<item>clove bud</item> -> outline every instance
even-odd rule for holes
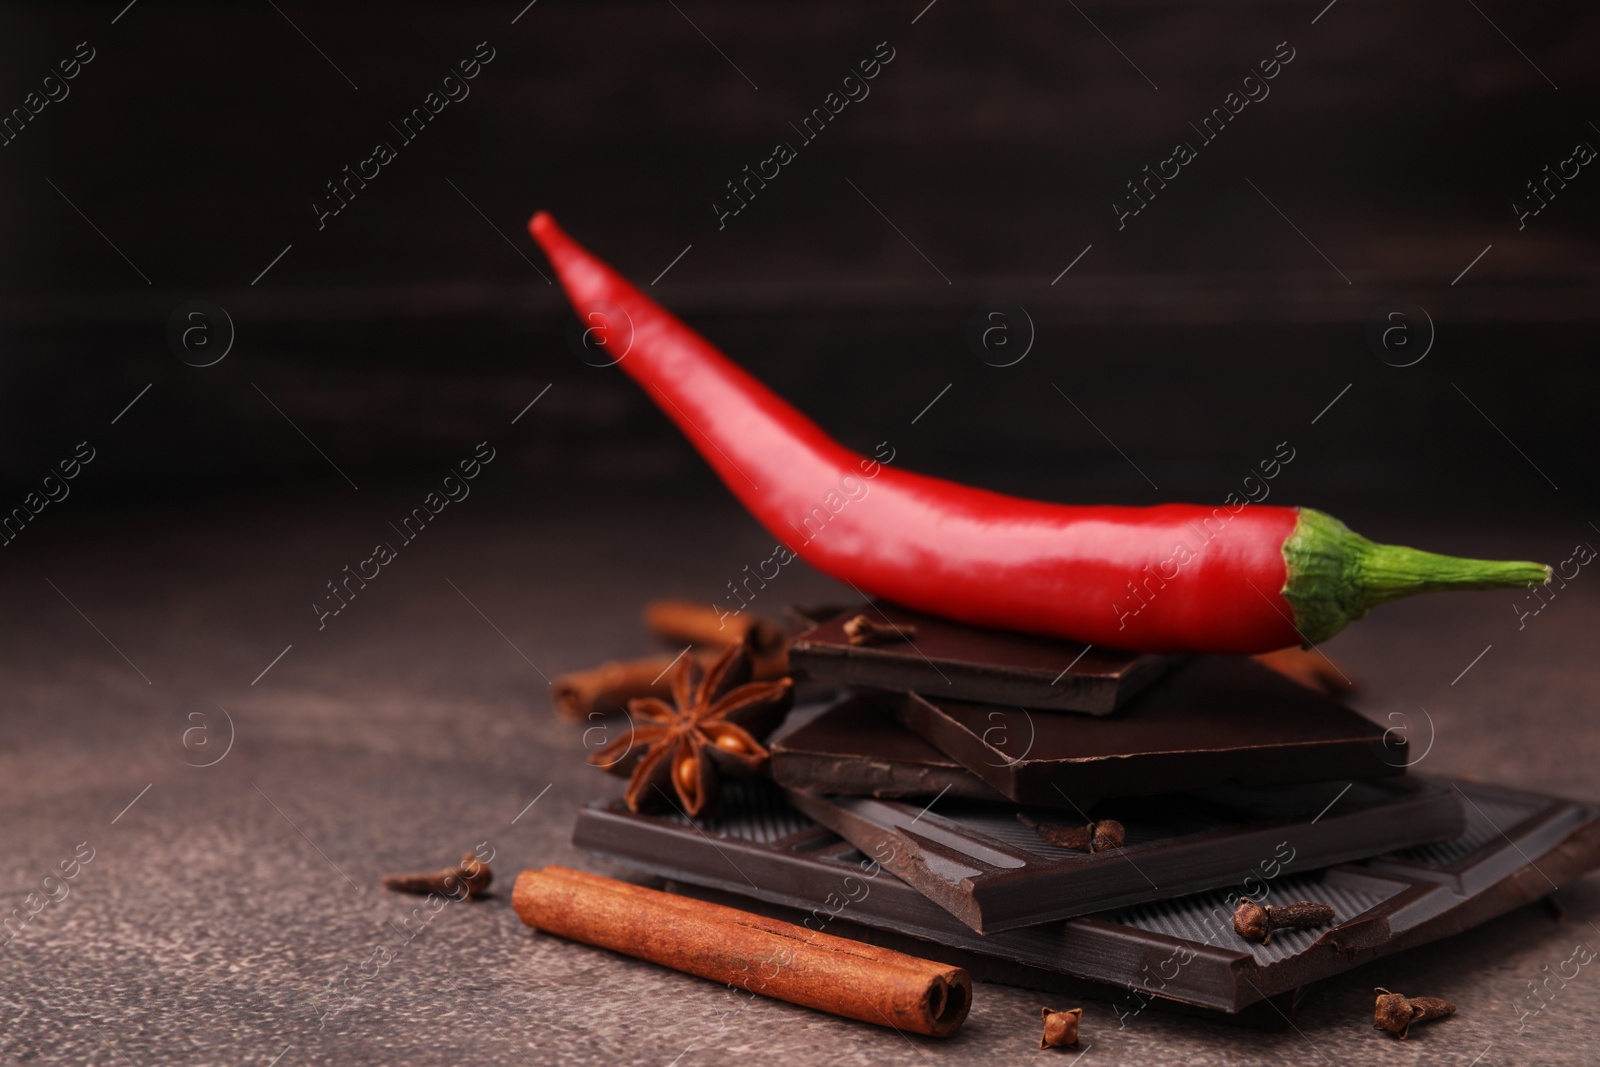
[[[480,895],[492,881],[492,870],[469,851],[457,866],[437,871],[384,875],[381,880],[384,887],[393,891],[422,894],[437,892],[453,896],[470,898]]]
[[[1047,822],[1039,822],[1022,813],[1018,813],[1018,820],[1033,829],[1048,843],[1063,848],[1094,853],[1123,847],[1126,834],[1125,827],[1118,820],[1106,819],[1080,826]]]
[[[1457,1009],[1453,1003],[1434,997],[1415,997],[1411,999],[1378,986],[1374,991],[1376,995],[1374,1019],[1375,1028],[1389,1031],[1402,1040],[1406,1038],[1409,1028],[1413,1023],[1429,1021],[1453,1015]]]
[[[842,628],[850,643],[858,646],[899,641],[912,641],[915,637],[918,629],[913,625],[899,625],[877,622],[863,614],[858,614],[845,622]]]
[[[1272,931],[1278,929],[1303,929],[1325,925],[1334,921],[1335,915],[1332,906],[1304,901],[1276,908],[1247,899],[1240,900],[1233,917],[1234,928],[1241,937],[1264,945],[1268,943]]]
[[[1040,1049],[1055,1047],[1067,1047],[1076,1046],[1079,1041],[1079,1025],[1083,1009],[1076,1008],[1060,1011],[1046,1007],[1041,1009],[1041,1017],[1043,1024],[1043,1032],[1040,1042]]]

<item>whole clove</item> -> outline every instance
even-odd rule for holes
[[[1073,825],[1037,821],[1023,813],[1018,813],[1018,820],[1033,829],[1047,842],[1058,847],[1092,853],[1121,848],[1125,841],[1125,827],[1118,820],[1106,819],[1084,825]]]
[[[1374,1028],[1390,1031],[1402,1040],[1406,1038],[1410,1027],[1414,1023],[1430,1021],[1453,1015],[1457,1009],[1453,1003],[1434,997],[1408,997],[1377,986],[1374,991],[1376,995],[1374,1018]]]
[[[917,632],[916,626],[908,624],[900,625],[876,621],[863,614],[858,614],[845,622],[841,627],[852,645],[860,646],[913,640]]]
[[[450,896],[471,898],[480,895],[492,881],[492,872],[488,865],[477,859],[473,853],[468,852],[457,866],[436,871],[384,875],[381,880],[384,887],[393,891],[421,894],[442,893]]]
[[[1280,907],[1259,904],[1247,898],[1240,901],[1233,916],[1234,928],[1241,937],[1264,945],[1269,942],[1272,931],[1278,929],[1303,929],[1326,925],[1334,921],[1335,915],[1332,906],[1304,901]]]
[[[1044,1030],[1039,1044],[1040,1049],[1056,1047],[1075,1047],[1079,1042],[1079,1024],[1084,1009],[1078,1008],[1058,1010],[1045,1007],[1040,1010]]]

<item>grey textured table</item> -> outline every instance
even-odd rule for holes
[[[791,1064],[1018,1062],[1061,1055],[1036,1051],[1038,1006],[1061,998],[983,984],[964,1032],[942,1044],[759,999],[722,1030],[729,994],[713,984],[528,931],[508,907],[508,885],[520,868],[555,862],[620,873],[573,850],[568,838],[575,811],[619,786],[583,763],[582,731],[549,713],[544,676],[649,648],[636,611],[654,595],[712,596],[769,542],[721,497],[689,508],[664,499],[620,510],[517,484],[516,471],[489,469],[476,497],[453,506],[320,631],[310,604],[345,564],[364,558],[417,487],[374,488],[195,511],[174,506],[54,515],[6,550],[3,676],[7,727],[0,755],[2,910],[17,909],[84,842],[94,856],[3,950],[0,1050],[8,1062],[145,1063],[714,1063],[772,1054]],[[1107,1004],[1085,1002],[1084,1063],[1592,1063],[1597,977],[1586,969],[1517,1032],[1528,989],[1584,941],[1599,945],[1600,882],[1592,877],[1559,893],[1566,917],[1540,906],[1315,987],[1291,1028],[1277,1034],[1146,1011],[1121,1030]],[[1329,647],[1367,686],[1360,705],[1375,718],[1404,713],[1427,769],[1596,798],[1595,653],[1600,598],[1583,577],[1520,632],[1506,593],[1425,600],[1384,608]],[[448,862],[480,840],[495,848],[496,894],[413,918],[421,900],[381,891],[380,873]],[[1370,1028],[1372,985],[1455,999],[1461,1014],[1400,1044]],[[757,607],[839,595],[836,586],[796,564]],[[1489,530],[1469,538],[1444,522],[1410,535],[1443,549],[1513,550],[1513,539]],[[1517,515],[1521,544],[1570,545],[1582,523]],[[231,750],[220,711],[189,743],[189,763],[222,756],[209,768],[186,765],[180,735],[202,721],[175,719],[190,700],[225,710],[233,725]]]

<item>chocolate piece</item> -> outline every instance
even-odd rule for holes
[[[1559,885],[1600,866],[1600,808],[1541,795],[1474,783],[1446,781],[1462,801],[1468,829],[1456,839],[1303,875],[1286,875],[1266,883],[1269,901],[1313,900],[1333,906],[1337,922],[1326,929],[1279,931],[1268,946],[1249,944],[1233,935],[1229,918],[1239,893],[1215,890],[1094,916],[986,935],[976,934],[885,869],[872,876],[872,861],[846,842],[790,809],[775,790],[738,787],[721,819],[693,825],[679,816],[634,815],[617,803],[591,805],[579,814],[574,843],[662,876],[800,909],[825,927],[832,918],[903,933],[927,942],[923,954],[937,959],[946,948],[1139,991],[1126,1010],[1158,997],[1231,1013],[1385,955],[1451,935],[1542,897]]]
[[[898,722],[893,711],[904,695],[875,691],[850,694],[808,722],[772,739],[770,772],[778,784],[810,792],[883,797],[947,795],[951,797],[1004,801],[1005,796]]]
[[[850,608],[796,636],[790,646],[790,668],[844,684],[917,691],[946,697],[1104,716],[1157,677],[1176,660],[1172,657],[1135,654],[1043,637],[968,627],[882,601]],[[871,645],[853,644],[843,627],[850,619],[863,614],[879,624],[915,628],[910,640]]]
[[[1236,781],[1255,786],[1369,778],[1403,773],[1407,755],[1404,741],[1334,699],[1305,688],[1245,657],[1197,656],[1173,670],[1113,716],[1095,719],[908,694],[895,709],[899,720],[1015,802],[1055,807],[1084,808],[1095,798],[1188,791]]]
[[[1217,887],[1235,886],[1250,894],[1274,878],[1458,836],[1466,824],[1456,792],[1421,778],[1235,791],[1225,800],[1194,794],[1104,803],[1094,817],[1114,816],[1126,828],[1126,845],[1104,851],[1081,851],[1053,845],[1018,819],[1015,807],[941,798],[935,805],[839,796],[819,797],[791,791],[787,799],[798,810],[847,839],[868,856],[883,856],[885,866],[973,929],[983,933],[1014,929]]]
[[[845,695],[838,703],[773,739],[771,773],[779,785],[812,793],[890,798],[916,796],[979,799],[1007,799],[1004,794],[895,720],[913,713],[935,715],[942,704],[895,692],[867,690]],[[1313,695],[1319,715],[1333,715],[1353,732],[1379,742],[1384,773],[1399,773],[1406,757],[1402,738],[1387,736],[1351,711]],[[1026,715],[1018,709],[987,708],[975,724],[984,728],[976,740],[1003,746],[1019,730],[1027,741],[1027,722],[1059,717]],[[1142,738],[1114,726],[1074,717],[1069,719],[1084,740],[1103,735],[1145,741],[1144,749],[1127,753],[1124,758],[1152,759],[1147,748],[1171,735],[1165,732]],[[1032,802],[1067,810],[1054,821],[1078,819],[1074,806],[1087,811],[1098,798],[1080,787],[1067,796],[1051,790]],[[1101,776],[1115,792],[1148,784]],[[922,701],[933,705],[935,712],[907,708]],[[1263,674],[1245,666],[1246,676],[1259,681]],[[1271,693],[1283,692],[1267,674]],[[998,748],[992,758],[1003,764],[1005,756]],[[1238,802],[1250,804],[1248,788]],[[1304,813],[1305,819],[1316,815],[1318,808]]]

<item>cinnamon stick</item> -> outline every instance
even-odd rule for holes
[[[670,694],[670,682],[666,671],[675,658],[671,655],[665,654],[635,660],[607,662],[591,669],[557,676],[551,684],[552,699],[557,712],[567,721],[584,721],[594,710],[609,711],[624,709],[630,699],[649,696],[664,697]]]
[[[594,711],[611,712],[624,710],[631,699],[638,697],[671,698],[671,678],[668,669],[677,658],[670,653],[633,660],[611,661],[587,670],[558,675],[551,684],[552,701],[559,715],[569,722],[585,721]],[[753,681],[775,680],[788,674],[786,648],[781,645],[775,654],[755,657],[753,664]],[[697,648],[686,653],[698,660],[703,670],[710,667],[722,649],[716,646]]]
[[[745,641],[748,633],[751,648],[758,658],[771,657],[781,649],[785,639],[782,628],[775,622],[744,612],[737,614],[720,611],[709,605],[691,601],[661,600],[648,603],[644,611],[645,625],[658,637],[671,642],[725,648]]]
[[[557,935],[608,949],[741,989],[857,1020],[938,1037],[952,1036],[965,1020],[971,1003],[971,979],[963,970],[712,903],[682,897],[567,868],[552,866],[522,872],[515,883],[512,905],[526,924]]]

